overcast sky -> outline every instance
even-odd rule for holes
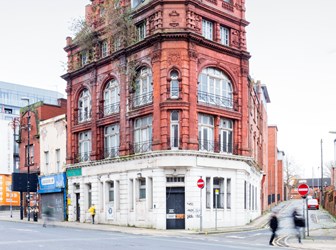
[[[323,147],[324,161],[329,162],[333,160],[333,141],[336,136],[329,133],[329,131],[336,131],[336,100],[335,96],[336,92],[336,16],[334,12],[336,8],[336,0],[246,0],[246,18],[250,23],[247,29],[247,42],[248,50],[251,54],[250,67],[250,74],[255,80],[259,80],[267,86],[271,101],[268,107],[269,124],[278,126],[278,147],[288,156],[295,165],[302,169],[301,174],[310,177],[314,168],[315,177],[320,177],[321,150],[319,141],[323,138]],[[8,82],[56,90],[64,94],[65,82],[60,76],[65,73],[66,55],[64,51],[66,37],[72,34],[70,27],[74,19],[84,15],[85,6],[90,0],[0,0],[1,5],[0,12],[0,81]]]

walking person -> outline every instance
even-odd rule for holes
[[[276,213],[277,212],[273,212],[272,216],[270,220],[269,225],[272,231],[272,233],[269,243],[271,245],[273,245],[273,242],[276,236],[276,232],[278,228],[279,223],[278,220]]]
[[[94,204],[92,204],[92,205],[89,209],[89,211],[91,215],[92,220],[92,224],[94,224],[94,221],[96,209]]]
[[[305,227],[305,222],[303,218],[299,215],[296,209],[295,209],[292,214],[293,219],[294,227],[296,230],[298,241],[300,244],[301,242],[301,228],[304,227]]]
[[[43,227],[46,227],[48,223],[49,224],[51,220],[51,218],[53,215],[53,207],[49,205],[44,209],[44,218]]]

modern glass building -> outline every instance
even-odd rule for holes
[[[58,99],[63,98],[63,94],[59,93],[60,92],[50,90],[5,82],[0,81],[0,131],[1,129],[0,138],[1,143],[0,146],[0,174],[10,174],[19,170],[19,154],[18,145],[15,141],[15,138],[18,133],[20,112],[21,107],[27,106],[27,101],[20,99],[23,97],[29,98],[29,103],[31,104],[42,101],[47,104],[58,104]]]

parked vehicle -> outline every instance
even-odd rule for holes
[[[319,209],[319,204],[317,199],[308,199],[307,202],[307,208],[310,209]]]

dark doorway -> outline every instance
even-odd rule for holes
[[[166,228],[169,229],[185,229],[185,194],[184,187],[167,187],[166,190]]]
[[[80,207],[79,203],[80,195],[79,193],[76,193],[76,221],[80,221]]]

